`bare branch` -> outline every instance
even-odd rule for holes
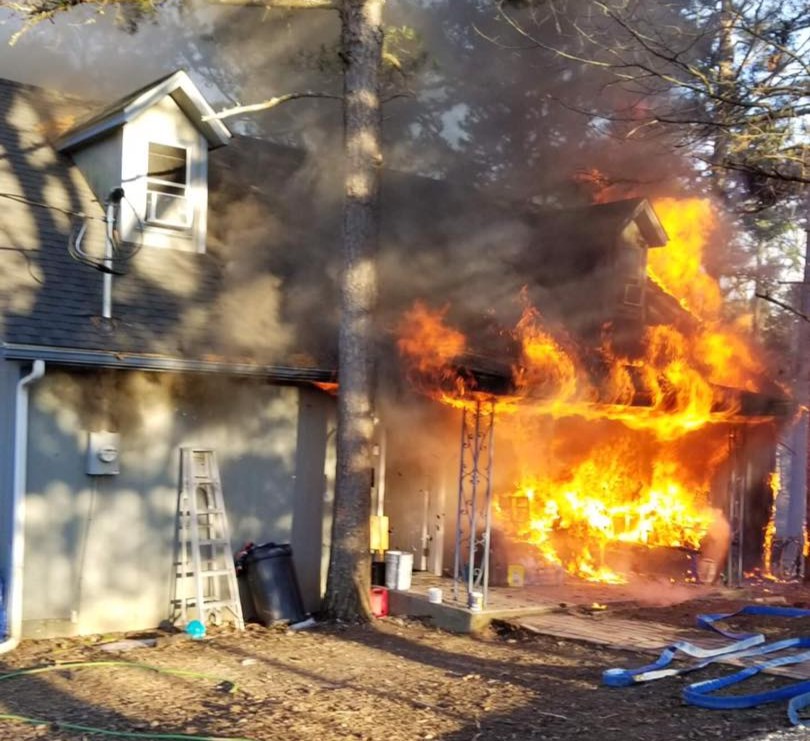
[[[338,10],[341,5],[333,0],[207,0],[208,4],[230,6],[272,8],[293,10],[314,9]]]
[[[791,306],[779,300],[772,297],[768,294],[756,292],[754,296],[774,304],[809,323],[810,322],[810,318],[809,316],[797,310]]]
[[[235,106],[211,115],[203,117],[202,121],[207,121],[220,120],[243,114],[267,110],[292,100],[307,98],[317,98],[339,100],[343,100],[343,96],[319,92],[302,92],[300,93],[292,93],[274,97],[259,103]]]
[[[385,104],[391,102],[395,100],[404,98],[408,98],[412,99],[416,97],[415,93],[412,91],[400,91],[402,92],[395,93],[381,99],[381,104]]]

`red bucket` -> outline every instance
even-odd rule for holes
[[[371,588],[370,593],[371,609],[374,617],[383,617],[389,615],[388,594],[388,590],[383,587],[375,587],[377,586]]]

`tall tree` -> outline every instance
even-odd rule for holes
[[[379,186],[382,161],[381,132],[380,70],[383,56],[383,0],[209,0],[213,4],[267,9],[308,10],[327,10],[339,13],[341,32],[339,55],[343,65],[344,199],[342,229],[341,317],[339,329],[337,463],[332,540],[324,610],[329,617],[346,620],[370,618],[370,515],[372,478],[373,410],[373,348],[372,323],[377,291],[377,254],[379,226]],[[27,26],[82,5],[106,7],[109,0],[36,0],[8,4],[23,16]],[[133,24],[171,0],[113,0],[119,8],[123,22]],[[254,110],[268,109],[290,100],[317,94],[305,92],[278,96],[253,106]],[[219,113],[220,119],[246,110],[245,106]]]
[[[680,0],[662,3],[639,0],[497,0],[495,6],[500,19],[523,44],[599,71],[609,87],[620,87],[628,97],[622,109],[601,109],[598,102],[581,112],[610,121],[625,137],[636,138],[674,132],[681,144],[713,170],[726,197],[747,197],[768,206],[796,184],[810,183],[810,149],[806,137],[810,115],[810,72],[806,54],[810,51],[810,6],[800,0]]]

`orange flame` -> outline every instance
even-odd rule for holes
[[[467,338],[460,332],[447,326],[443,321],[449,307],[438,310],[431,309],[418,300],[411,309],[406,312],[399,324],[397,346],[401,355],[410,361],[410,378],[420,390],[438,400],[453,406],[463,406],[469,390],[469,380],[464,379],[453,363],[466,352]]]
[[[682,199],[663,198],[654,200],[654,207],[669,238],[666,248],[649,251],[647,275],[664,290],[678,300],[682,307],[703,322],[695,339],[695,353],[707,367],[707,379],[710,383],[754,391],[758,390],[757,378],[762,376],[764,369],[762,363],[754,357],[752,345],[744,336],[742,326],[731,326],[722,319],[723,300],[718,283],[702,268],[705,249],[717,227],[716,219],[709,200],[696,198]]]
[[[667,233],[668,242],[664,250],[651,250],[648,259],[648,275],[668,293],[678,299],[683,307],[699,318],[710,320],[719,318],[722,306],[722,298],[718,284],[703,268],[703,251],[716,227],[716,220],[708,199],[693,198],[685,199],[661,198],[654,201],[654,208]]]
[[[773,545],[776,529],[776,516],[777,498],[779,494],[781,485],[779,471],[773,471],[770,476],[768,484],[772,494],[772,503],[768,522],[765,529],[763,549],[764,550],[763,563],[763,575],[767,578],[775,579],[776,577],[773,572]]]
[[[513,368],[516,386],[519,392],[531,393],[541,398],[553,397],[557,402],[567,402],[575,397],[582,383],[572,351],[564,348],[552,335],[543,328],[539,312],[531,306],[526,306],[514,332],[521,344],[522,354],[520,365]]]
[[[560,565],[570,573],[592,580],[618,582],[624,579],[604,563],[606,551],[621,544],[677,547],[696,550],[717,515],[709,505],[708,486],[696,488],[685,481],[675,461],[658,460],[651,463],[640,460],[631,448],[636,442],[631,436],[602,443],[592,450],[586,460],[556,476],[552,473],[527,475],[511,493],[502,496],[497,510],[499,526],[513,539],[535,545],[547,562]]]
[[[443,377],[450,363],[466,351],[466,338],[462,333],[446,326],[443,321],[449,307],[438,310],[431,310],[424,303],[417,301],[409,312],[407,312],[399,326],[398,348],[402,354],[417,361],[416,368],[420,374],[435,377]]]

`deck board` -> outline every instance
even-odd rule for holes
[[[601,614],[590,616],[561,612],[524,616],[508,619],[509,623],[535,633],[560,638],[584,641],[621,650],[649,653],[657,653],[675,640],[686,640],[706,648],[714,648],[727,644],[728,640],[720,636],[696,629],[683,629],[668,625],[647,621],[616,618]],[[810,679],[810,662],[803,662],[790,666],[767,669],[765,673],[796,679]],[[755,663],[763,657],[753,657],[749,659],[717,659],[717,663],[740,667]]]

